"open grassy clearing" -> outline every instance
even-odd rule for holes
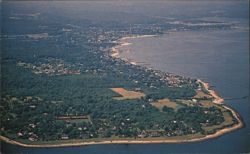
[[[184,100],[178,99],[177,101],[181,103],[182,104],[189,106],[199,106],[207,108],[214,107],[218,108],[223,111],[225,110],[224,108],[219,105],[214,103],[209,100],[204,100],[195,102],[191,100]]]
[[[205,101],[201,101],[198,103],[204,107],[209,108],[210,107],[214,107],[218,108],[222,111],[227,111],[227,109],[226,109],[220,105],[214,103],[210,101],[207,101],[203,100]]]
[[[207,108],[215,106],[215,104],[213,102],[209,101],[202,101],[200,102],[202,106]]]
[[[113,97],[114,99],[119,100],[134,99],[139,99],[146,96],[145,95],[145,94],[141,92],[131,91],[129,91],[123,88],[111,88],[111,90],[121,95],[121,97]]]
[[[197,104],[197,102],[194,102],[190,100],[184,100],[178,99],[177,101],[181,103],[182,104],[189,106],[196,106]]]
[[[174,108],[172,109],[177,110],[181,107],[183,107],[181,105],[177,104],[177,103],[172,101],[168,99],[164,99],[160,100],[156,101],[158,102],[149,103],[152,105],[157,108],[158,108],[161,112],[164,106],[171,108]]]
[[[212,98],[212,96],[205,93],[201,90],[196,90],[196,96],[195,94],[194,98]]]
[[[86,122],[87,123],[92,123],[91,119],[89,115],[85,116],[65,116],[57,117],[57,120],[62,121],[64,121],[74,123]]]

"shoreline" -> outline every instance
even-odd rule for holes
[[[197,79],[197,82],[201,83],[204,87],[214,99],[213,102],[214,103],[220,105],[222,105],[222,107],[230,111],[235,119],[236,119],[238,123],[233,125],[234,126],[224,128],[215,132],[214,134],[206,135],[206,136],[202,138],[192,139],[184,141],[185,142],[196,142],[218,137],[222,135],[244,127],[244,124],[240,116],[236,111],[229,107],[224,104],[224,99],[221,97],[219,95],[215,90],[211,89],[209,83],[205,82],[200,79]],[[124,37],[120,39],[119,38],[119,42],[121,39],[121,45],[115,46],[116,51],[116,55],[113,57],[111,54],[111,57],[116,58],[119,58],[120,51],[117,48],[124,46],[122,45],[128,43],[126,40],[132,38],[138,38],[151,37],[155,37],[158,35],[148,35],[150,36],[134,37]],[[137,65],[137,62],[129,61],[128,59],[124,59],[129,63],[135,65]],[[129,45],[131,44],[133,43],[129,43]],[[183,142],[179,142],[177,143],[181,143]]]
[[[111,52],[110,56],[113,58],[120,58],[120,54],[122,52],[118,49],[124,46],[128,46],[132,44],[133,43],[127,42],[127,39],[141,38],[152,37],[157,37],[157,35],[133,35],[131,36],[123,37],[121,38],[117,41],[118,43],[119,44],[111,48]],[[131,61],[126,59],[124,60],[133,65],[137,65],[137,62]]]
[[[222,105],[225,108],[230,111],[236,119],[237,119],[238,123],[233,125],[234,126],[224,128],[217,131],[213,134],[210,134],[203,137],[190,139],[162,139],[151,138],[155,140],[151,140],[148,138],[146,138],[150,140],[129,140],[124,139],[113,140],[93,141],[86,141],[88,142],[81,141],[74,143],[69,143],[49,144],[28,144],[19,142],[0,135],[0,140],[6,142],[10,144],[18,145],[24,147],[42,148],[59,147],[67,147],[80,146],[93,145],[114,144],[155,144],[166,143],[170,144],[185,143],[199,142],[204,141],[210,139],[217,138],[225,134],[241,128],[245,125],[244,124],[241,119],[241,118],[236,111],[235,111],[231,108],[225,105],[221,102],[222,98],[213,90],[209,89],[209,84],[200,80],[201,79],[197,79],[197,81],[201,83],[206,89],[207,90],[212,93],[215,99],[214,103]]]
[[[199,142],[211,139],[217,138],[227,133],[229,133],[235,130],[242,128],[244,125],[237,113],[232,109],[229,107],[223,105],[223,107],[231,111],[233,115],[238,121],[238,123],[230,127],[227,127],[223,129],[216,131],[216,133],[204,136],[204,137],[189,139],[161,139],[152,138],[155,140],[151,140],[148,138],[146,138],[150,140],[128,140],[124,139],[117,140],[113,140],[93,141],[81,141],[74,143],[68,143],[48,144],[31,144],[23,143],[13,140],[10,139],[1,135],[0,136],[0,140],[7,143],[20,146],[22,147],[33,148],[43,148],[62,147],[69,147],[82,146],[95,145],[114,144],[162,144],[164,143],[169,144],[173,144],[188,143]]]
[[[222,133],[221,135],[225,134],[226,133],[230,132],[243,127],[244,125],[243,121],[242,121],[240,116],[235,110],[224,104],[224,99],[218,95],[218,94],[215,90],[211,89],[210,88],[209,83],[203,81],[199,79],[196,80],[201,83],[209,93],[214,98],[213,103],[220,105],[222,105],[222,107],[230,111],[235,119],[236,119],[238,123],[233,125],[232,127],[227,127],[223,129],[216,131],[216,133],[212,134],[210,135],[212,136],[217,134],[217,133]],[[217,135],[221,136],[219,134]]]
[[[155,138],[149,138],[142,140],[136,140],[131,139],[131,140],[126,139],[108,140],[98,141],[70,140],[72,141],[76,141],[75,143],[71,143],[45,144],[30,144],[24,143],[17,141],[11,139],[0,135],[0,140],[7,143],[24,147],[41,148],[62,147],[69,147],[80,146],[93,145],[114,144],[155,144],[166,143],[171,144],[186,143],[199,142],[219,137],[227,133],[229,133],[238,129],[242,128],[244,125],[243,121],[242,121],[240,116],[236,111],[229,107],[224,104],[224,99],[220,97],[216,91],[210,88],[209,84],[197,78],[197,82],[201,83],[204,87],[214,99],[213,103],[221,105],[224,108],[230,111],[235,119],[236,119],[238,123],[228,127],[218,130],[213,134],[210,134],[203,137],[199,137],[190,139],[175,139],[171,138],[163,137],[159,139]],[[132,44],[127,42],[124,40],[131,38],[156,37],[155,36],[157,35],[144,35],[140,36],[136,36],[124,37],[118,40],[119,44],[118,45],[111,48],[111,52],[110,56],[113,58],[118,58],[120,52],[117,48],[127,45],[128,45]],[[126,60],[126,62],[131,63],[129,64],[137,65],[137,63]],[[112,51],[115,50],[115,53]]]
[[[224,99],[220,97],[218,93],[214,90],[210,89],[209,83],[203,81],[199,79],[196,80],[204,86],[204,87],[209,93],[213,98],[215,98],[213,101],[213,103],[218,104],[223,104],[224,100]]]

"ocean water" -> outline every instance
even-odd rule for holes
[[[149,16],[159,18],[173,19],[173,23],[182,23],[191,26],[198,22],[187,22],[187,20],[206,20],[209,24],[214,24],[210,21],[219,21],[233,26],[229,30],[224,28],[212,30],[204,29],[197,30],[193,29],[187,30],[168,30],[163,36],[144,38],[130,39],[127,40],[133,44],[122,48],[121,57],[144,63],[153,68],[172,73],[195,78],[199,78],[210,83],[217,92],[224,98],[239,98],[245,96],[249,96],[244,99],[226,100],[225,103],[236,110],[242,117],[246,125],[244,128],[224,135],[214,139],[195,143],[175,144],[145,144],[123,145],[100,145],[73,147],[57,148],[25,148],[1,142],[3,153],[7,154],[11,153],[30,154],[64,154],[68,153],[81,154],[139,154],[143,153],[147,154],[184,153],[248,153],[250,142],[249,90],[249,5],[249,1],[185,1],[147,2],[142,2],[123,1],[119,2],[59,2],[55,3],[45,2],[28,4],[18,3],[14,6],[22,6],[19,11],[23,8],[28,9],[49,10],[52,8],[65,16],[78,15],[85,18],[93,18],[96,20],[104,19],[97,14],[105,16],[103,12],[114,12],[132,13],[130,15]],[[208,23],[197,23],[204,26]],[[105,19],[109,21],[114,19]],[[118,21],[123,19],[117,18]],[[91,11],[95,12],[92,15]]]

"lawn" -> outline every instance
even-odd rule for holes
[[[131,91],[129,91],[123,88],[111,88],[111,90],[121,95],[121,97],[113,97],[114,99],[119,100],[135,99],[139,99],[146,96],[145,95],[145,94],[141,92]]]
[[[165,106],[170,108],[174,108],[172,109],[177,110],[181,107],[182,107],[182,106],[173,101],[172,101],[168,99],[162,99],[160,100],[156,101],[158,102],[149,103],[152,105],[157,108],[161,111],[163,110],[161,109]]]
[[[92,123],[91,119],[89,115],[85,116],[67,116],[57,117],[58,120],[60,120],[73,123],[80,123],[81,122]]]
[[[204,98],[204,97],[208,98],[212,98],[212,96],[205,93],[201,90],[196,90],[196,96],[195,94],[194,98]]]

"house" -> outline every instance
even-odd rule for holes
[[[80,134],[80,138],[85,139],[89,139],[90,137],[89,136],[91,135],[87,134]]]
[[[197,103],[197,99],[193,99],[191,100],[195,103]]]
[[[36,134],[32,133],[28,139],[28,140],[33,141],[37,141],[38,140],[38,136]]]
[[[152,137],[160,137],[160,134],[157,132],[151,132],[150,135]]]
[[[135,91],[141,91],[141,88],[135,88]]]
[[[21,137],[22,135],[23,137],[23,133],[19,132],[18,131],[17,136]]]
[[[34,124],[29,124],[29,127],[34,128],[37,126]]]
[[[62,140],[68,140],[69,138],[67,134],[63,134],[61,137]]]
[[[143,131],[138,134],[139,139],[140,138],[144,138],[148,136],[146,132],[146,131],[143,130]]]
[[[154,137],[160,137],[161,136],[159,132],[157,131],[152,131],[148,132],[149,136]]]

